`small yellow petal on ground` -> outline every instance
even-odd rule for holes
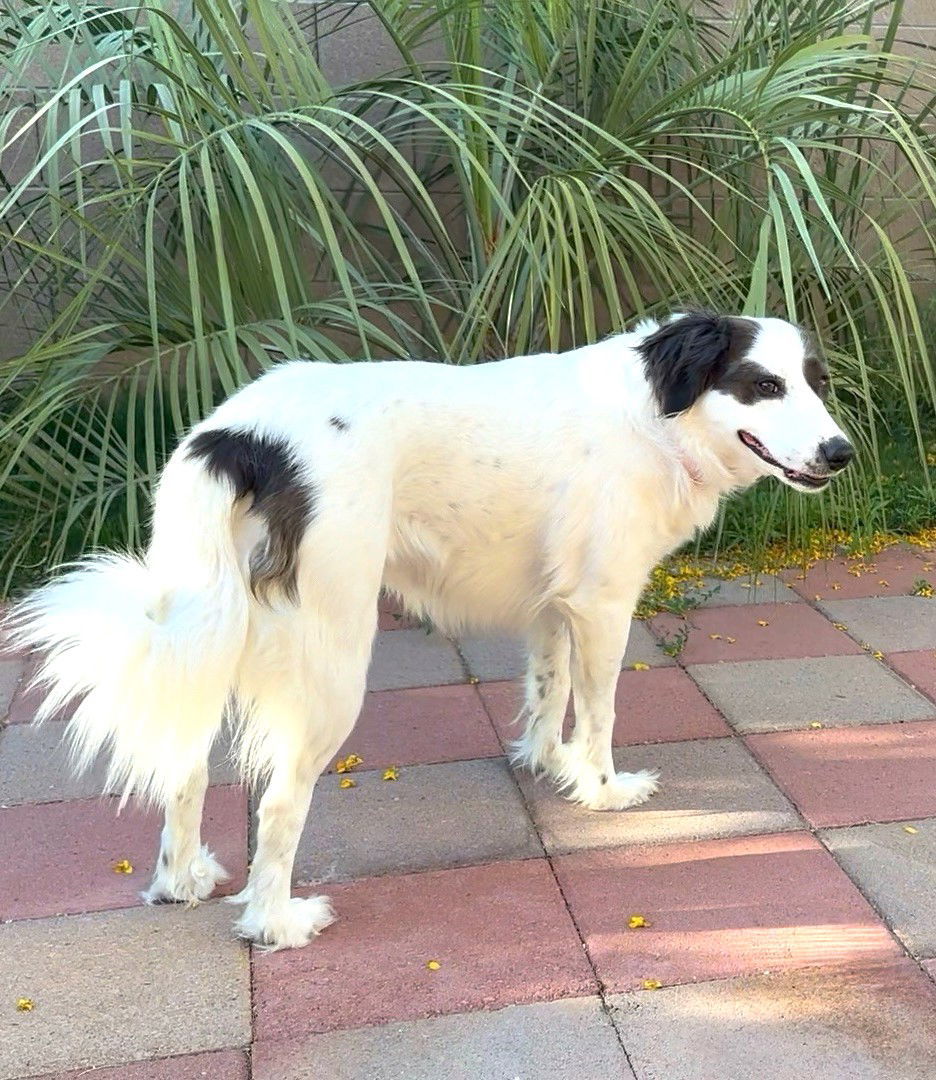
[[[467,681],[471,685],[479,685],[480,681],[479,677],[475,676],[469,676]]]
[[[813,729],[821,729],[824,725],[818,721],[812,721],[809,726]]]
[[[429,960],[426,964],[427,969],[431,971],[436,971],[441,968],[441,964],[436,960]]]
[[[628,918],[628,928],[633,929],[648,927],[650,924],[643,915],[634,914]]]
[[[737,639],[735,637],[727,636],[725,639],[728,644],[735,644]]]
[[[841,589],[841,587],[842,587],[840,583],[832,583],[830,587],[833,591],[837,591]]]
[[[710,633],[709,636],[711,640],[722,640],[722,635],[715,633]]]
[[[847,625],[839,622],[834,622],[833,625],[834,628],[840,631],[847,631],[848,628]]]
[[[757,625],[761,627],[767,627],[770,623],[766,620],[757,620]]]
[[[125,858],[114,863],[112,866],[113,872],[120,874],[132,874],[134,869],[131,863]]]
[[[16,1009],[20,1012],[30,1012],[34,1010],[35,1004],[32,998],[25,997],[19,997],[16,1002]]]
[[[395,766],[390,766],[383,771],[382,778],[385,781],[393,781],[397,780],[399,775],[398,768]]]
[[[875,660],[882,661],[884,660],[884,654],[880,651],[875,651],[871,654]]]
[[[661,988],[662,984],[659,980],[653,979],[645,979],[642,983],[642,988],[645,990],[657,990]]]
[[[352,788],[356,786],[356,781],[349,777],[345,777],[340,780],[339,785],[340,788],[345,789]]]
[[[649,665],[643,662],[637,661],[632,666],[633,671],[644,671],[649,670]]]
[[[918,834],[918,829],[911,825],[905,825],[902,830],[909,834]]]

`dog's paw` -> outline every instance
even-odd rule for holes
[[[208,849],[204,845],[189,865],[180,871],[171,871],[161,855],[150,888],[140,894],[146,904],[180,903],[193,905],[209,897],[218,883],[229,880],[229,875]]]
[[[576,784],[569,796],[587,808],[596,811],[613,810],[621,810],[642,804],[659,789],[658,773],[648,770],[632,773],[622,772],[594,777],[589,777],[585,784]]]
[[[304,946],[336,919],[328,897],[314,896],[307,898],[291,898],[285,906],[271,911],[258,910],[250,903],[234,927],[238,935],[270,951]]]

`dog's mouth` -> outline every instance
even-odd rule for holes
[[[803,472],[785,467],[771,455],[763,444],[756,437],[745,431],[741,430],[738,434],[740,441],[766,463],[780,470],[785,478],[792,483],[814,490],[819,490],[823,488],[829,483],[830,479],[828,475],[822,476]]]

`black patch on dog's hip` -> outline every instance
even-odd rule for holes
[[[267,601],[272,587],[279,587],[290,601],[298,602],[297,571],[299,543],[315,512],[316,494],[315,486],[303,477],[301,469],[285,439],[226,429],[218,429],[199,433],[191,441],[187,450],[190,457],[202,460],[209,474],[216,479],[225,479],[231,484],[236,501],[252,495],[251,513],[261,517],[267,526],[267,541],[252,553],[250,560],[250,586],[256,598]]]

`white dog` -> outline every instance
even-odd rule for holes
[[[114,554],[95,557],[23,600],[13,617],[21,644],[45,652],[43,718],[77,702],[68,730],[81,764],[105,747],[111,751],[111,779],[165,807],[165,827],[148,902],[204,900],[225,873],[199,839],[209,751],[227,712],[245,776],[269,778],[259,809],[257,844],[237,930],[270,948],[302,946],[334,918],[326,897],[290,898],[291,868],[314,784],[354,726],[363,700],[381,587],[444,630],[495,627],[525,634],[530,648],[525,731],[515,747],[516,759],[551,777],[571,798],[593,810],[616,810],[642,803],[658,786],[654,773],[615,773],[611,745],[615,692],[633,609],[653,565],[713,520],[721,496],[772,475],[800,491],[818,491],[852,458],[853,449],[824,406],[828,376],[800,330],[783,321],[689,313],[569,352],[521,357],[470,367],[415,362],[285,363],[237,393],[183,440],[164,470],[156,495],[152,542],[143,558]],[[570,691],[574,693],[576,729],[567,743],[560,733]]]

